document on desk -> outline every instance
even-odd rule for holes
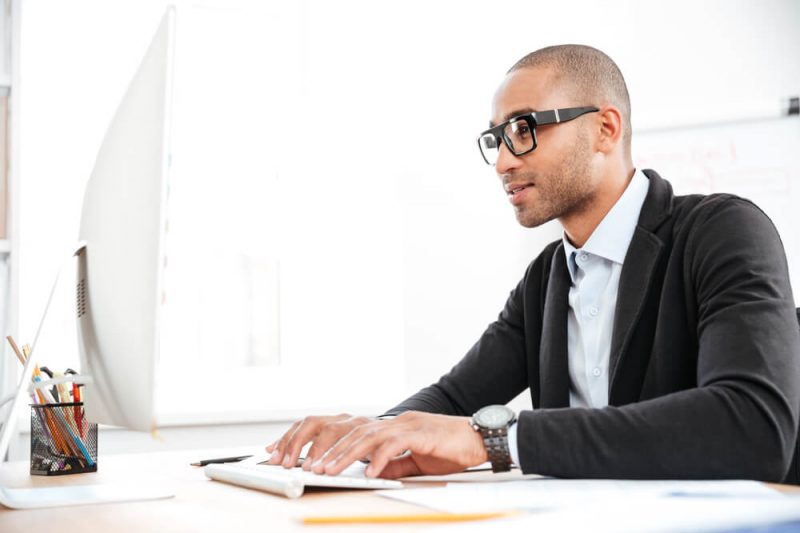
[[[782,494],[761,483],[753,481],[694,481],[574,480],[546,478],[506,481],[491,483],[450,483],[445,487],[410,489],[399,491],[378,491],[382,496],[420,505],[440,511],[453,513],[505,511],[509,510],[540,511],[612,501],[627,501],[633,498],[693,497],[720,498],[746,497],[751,498],[784,498]]]
[[[499,531],[519,531],[542,532],[551,531],[605,533],[727,533],[786,531],[797,531],[800,526],[800,496],[765,497],[658,497],[646,496],[630,499],[610,500],[583,505],[578,508],[573,506],[526,514],[519,517],[478,522],[458,525],[458,529],[447,527],[434,529],[436,533],[495,533]]]

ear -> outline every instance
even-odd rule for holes
[[[607,106],[600,109],[598,116],[599,128],[599,134],[597,138],[597,150],[604,153],[609,153],[622,143],[623,124],[622,117],[620,110],[613,106]]]

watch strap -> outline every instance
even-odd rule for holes
[[[479,430],[482,436],[485,448],[491,464],[493,472],[505,472],[510,470],[513,463],[510,452],[508,441],[508,425],[497,429],[492,429],[480,427]]]

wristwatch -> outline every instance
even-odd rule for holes
[[[481,434],[487,454],[491,463],[493,472],[504,472],[511,470],[512,462],[508,442],[508,430],[512,424],[516,422],[516,415],[511,409],[503,405],[492,405],[481,408],[473,416],[471,422],[472,428]]]

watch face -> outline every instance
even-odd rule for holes
[[[481,426],[490,429],[497,429],[505,426],[514,418],[514,412],[510,409],[501,405],[492,405],[480,409],[474,416],[475,422]]]

